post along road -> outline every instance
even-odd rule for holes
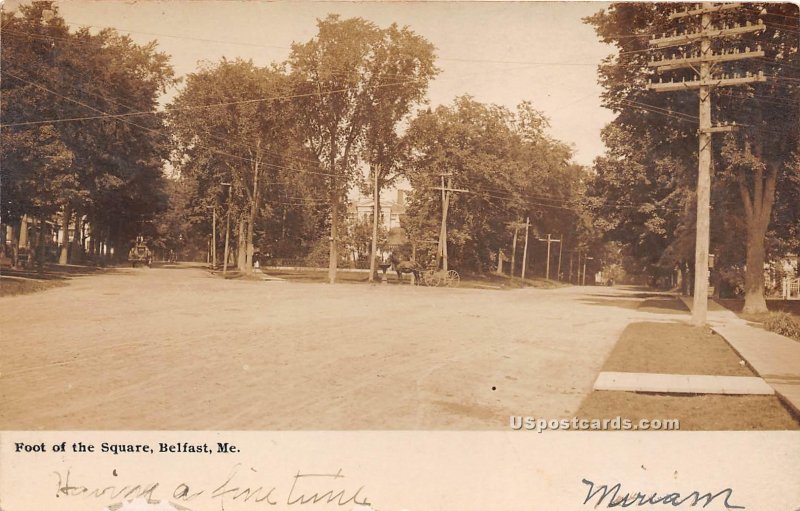
[[[521,289],[512,291],[345,284],[335,285],[267,281],[221,280],[199,267],[121,269],[72,280],[69,285],[34,294],[1,298],[0,315],[0,429],[130,429],[507,429],[511,414],[553,418],[573,416],[622,330],[631,321],[648,315],[634,310],[638,300],[630,291],[608,288]]]

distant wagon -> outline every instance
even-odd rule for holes
[[[138,236],[136,242],[129,252],[128,256],[128,260],[133,268],[139,264],[143,264],[149,267],[151,266],[152,258],[152,253],[144,241],[143,236]]]

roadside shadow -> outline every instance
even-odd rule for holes
[[[67,280],[72,278],[100,274],[107,274],[119,272],[114,268],[90,266],[68,265],[59,265],[47,263],[40,269],[35,268],[27,269],[18,269],[7,267],[0,268],[0,276],[9,277],[15,277],[36,280]]]
[[[660,292],[654,291],[652,292],[622,293],[623,294],[618,293],[614,294],[608,293],[609,294],[601,293],[594,293],[590,296],[596,297],[607,298],[618,298],[622,297],[627,298],[646,299],[653,298],[668,298],[674,296],[666,292]]]
[[[665,314],[686,313],[690,312],[689,308],[678,298],[670,297],[649,298],[640,303],[639,310],[645,312]]]
[[[174,270],[211,270],[210,264],[196,263],[169,262],[165,261],[153,261],[151,264],[151,268],[167,269]],[[219,271],[223,270],[220,266]]]
[[[617,295],[594,295],[590,297],[579,299],[580,303],[590,305],[594,305],[610,307],[616,307],[631,310],[638,310],[644,312],[660,314],[672,314],[689,312],[689,310],[682,301],[674,297],[656,294],[652,295],[640,294],[642,295],[628,295],[630,298]]]
[[[638,309],[640,301],[636,299],[628,299],[622,298],[618,295],[612,297],[612,295],[605,295],[609,298],[605,298],[601,295],[594,295],[590,298],[583,298],[578,301],[583,304],[610,307],[617,307],[632,310]]]

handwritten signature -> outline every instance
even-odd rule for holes
[[[733,491],[730,487],[713,494],[709,492],[702,494],[697,490],[684,494],[674,492],[663,494],[653,493],[643,493],[639,491],[622,493],[622,486],[620,482],[610,486],[606,484],[598,485],[595,490],[595,483],[584,478],[581,482],[589,487],[583,505],[594,503],[595,508],[605,503],[607,508],[621,507],[626,508],[636,505],[637,507],[661,504],[676,507],[686,504],[693,507],[701,503],[704,509],[714,501],[724,496],[723,504],[726,509],[745,509],[744,506],[735,505],[730,503]]]

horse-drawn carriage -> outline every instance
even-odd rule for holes
[[[457,271],[453,270],[449,270],[439,269],[434,260],[432,264],[427,267],[424,267],[414,260],[402,260],[392,252],[390,260],[394,269],[397,273],[399,279],[402,279],[402,274],[410,274],[414,277],[412,283],[419,285],[424,285],[434,287],[457,287],[460,283],[460,277]]]
[[[152,262],[152,253],[144,240],[143,236],[138,236],[136,242],[129,252],[128,259],[132,267],[136,267],[138,263],[150,267]]]

